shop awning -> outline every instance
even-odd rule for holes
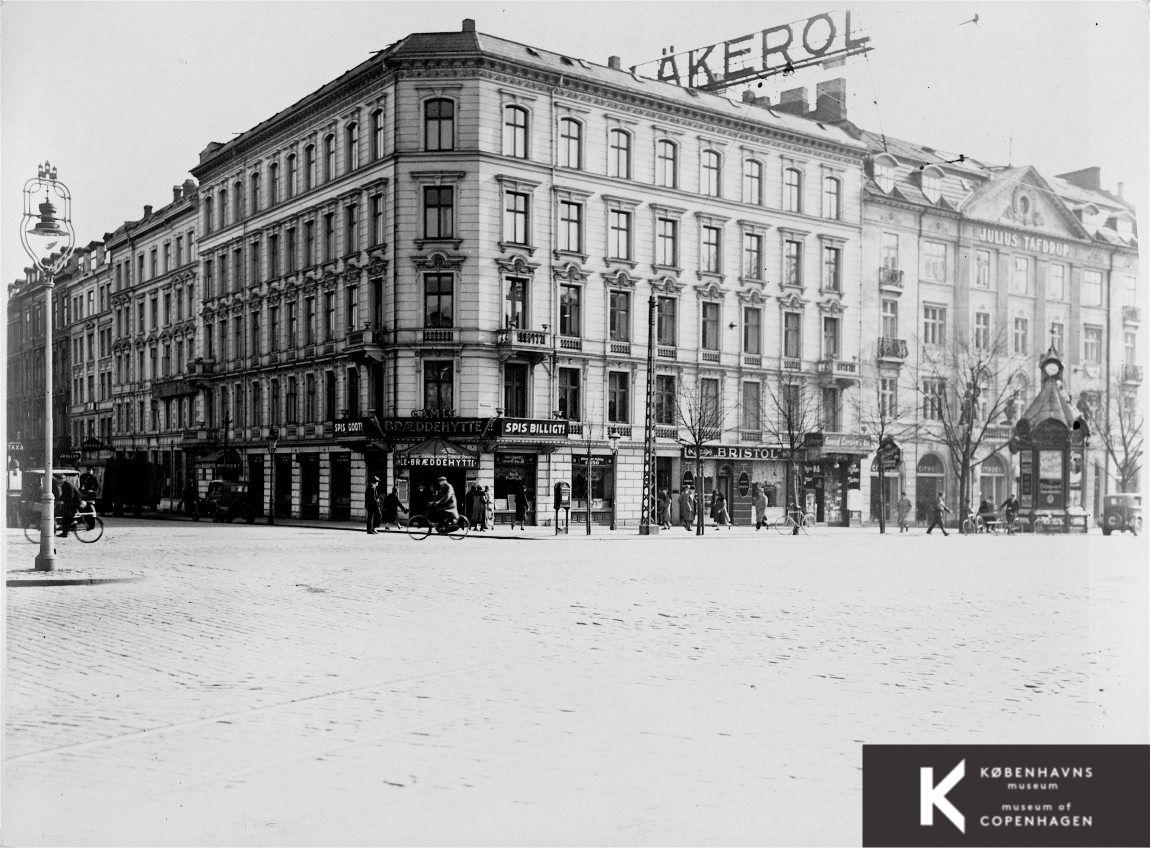
[[[395,453],[395,463],[397,467],[468,469],[478,468],[478,459],[475,454],[449,441],[439,438],[432,438]]]

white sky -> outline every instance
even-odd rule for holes
[[[668,44],[685,51],[834,9],[851,9],[856,26],[872,38],[873,52],[833,71],[803,71],[768,94],[840,75],[848,78],[850,116],[861,125],[891,135],[1006,164],[1013,127],[1013,164],[1034,164],[1046,176],[1099,164],[1105,188],[1121,182],[1138,205],[1142,234],[1147,226],[1148,102],[1148,4],[1144,2],[859,2],[846,6],[824,3],[664,2],[602,3],[482,2],[369,3],[365,2],[18,2],[0,7],[0,246],[4,285],[19,277],[27,261],[17,241],[23,183],[47,157],[73,192],[78,245],[99,238],[126,219],[139,217],[144,203],[163,206],[209,140],[227,141],[412,31],[457,31],[464,16],[475,18],[480,31],[601,63],[616,53],[626,66],[657,58]],[[961,25],[978,13],[980,23]]]

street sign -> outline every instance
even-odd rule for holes
[[[897,470],[901,463],[901,450],[895,442],[891,439],[887,439],[880,444],[876,454],[876,458],[881,468],[885,471]]]

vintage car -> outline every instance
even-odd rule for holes
[[[204,503],[205,507],[204,512],[211,515],[213,522],[219,523],[223,522],[230,523],[239,517],[251,524],[255,522],[256,511],[251,501],[247,483],[222,480],[213,480],[209,483]]]
[[[41,485],[45,471],[41,468],[25,470],[9,474],[9,489],[7,495],[8,520],[9,526],[24,526],[38,521],[41,510]],[[67,481],[79,492],[80,488],[79,480],[80,471],[72,468],[53,468],[53,477],[57,484]]]
[[[1122,531],[1128,530],[1136,535],[1142,530],[1142,518],[1141,495],[1134,493],[1119,493],[1105,496],[1101,525],[1103,534],[1108,535],[1115,530]]]

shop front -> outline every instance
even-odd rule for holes
[[[755,488],[761,489],[767,500],[767,517],[773,519],[782,513],[786,497],[787,464],[784,460],[784,449],[780,446],[753,446],[709,444],[698,450],[693,446],[685,446],[682,453],[682,485],[690,484],[705,497],[704,506],[708,510],[714,491],[722,492],[727,502],[730,518],[735,525],[749,525],[755,520],[752,507]]]
[[[571,458],[571,524],[577,526],[585,524],[588,506],[588,492],[590,497],[591,520],[593,524],[610,526],[615,505],[616,489],[616,458],[612,453],[600,454],[592,453],[589,463],[585,452],[574,451]]]
[[[475,453],[460,445],[444,439],[436,437],[396,451],[394,458],[397,477],[407,485],[400,485],[400,499],[404,500],[404,488],[408,493],[410,515],[424,514],[429,501],[438,496],[438,478],[444,477],[454,490],[459,508],[463,509],[468,476],[473,476],[479,467],[478,457]]]
[[[806,509],[815,516],[816,522],[837,526],[848,526],[861,523],[862,513],[861,488],[861,460],[873,450],[872,440],[868,436],[843,433],[811,434],[818,437],[808,440],[807,458],[803,466]]]
[[[519,500],[526,500],[526,524],[535,525],[540,515],[538,501],[543,500],[542,511],[545,515],[550,508],[547,483],[540,489],[540,457],[546,457],[569,446],[569,424],[567,420],[539,419],[499,418],[493,466],[493,499],[496,525],[512,523]]]

